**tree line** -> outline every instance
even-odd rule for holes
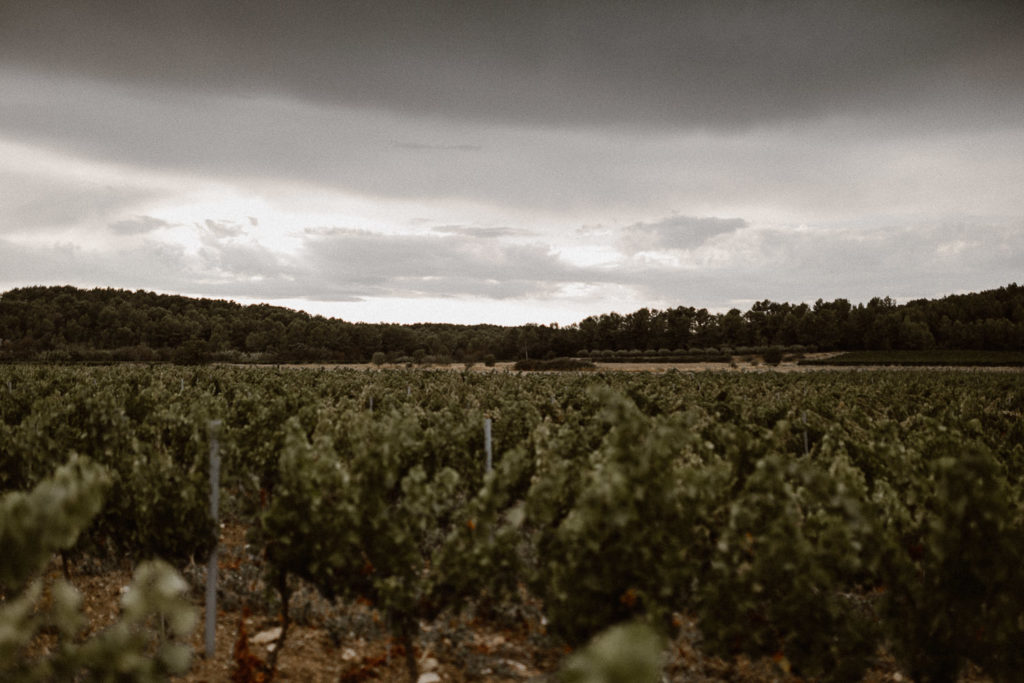
[[[589,317],[568,326],[533,324],[514,326],[421,323],[409,325],[356,323],[265,304],[243,306],[235,302],[106,288],[88,290],[67,286],[17,288],[0,294],[0,360],[114,360],[199,362],[203,360],[297,362],[368,362],[376,355],[390,362],[471,362],[592,355],[601,351],[681,353],[696,350],[734,351],[771,345],[798,346],[820,350],[969,349],[1024,350],[1024,287],[1012,284],[996,289],[899,304],[887,296],[856,305],[845,299],[795,304],[760,300],[744,313],[735,308],[723,313],[682,306],[662,310],[643,308],[625,315],[613,312]]]

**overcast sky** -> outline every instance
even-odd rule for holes
[[[676,2],[467,1],[403,3],[374,0],[276,1],[0,0],[0,290],[37,284],[116,287],[280,304],[350,320],[416,322],[570,323],[603,312],[690,305],[724,311],[766,298],[778,301],[933,297],[1024,281],[1024,3],[959,0]]]

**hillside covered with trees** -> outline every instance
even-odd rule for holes
[[[298,362],[366,362],[375,357],[393,362],[509,360],[622,352],[662,354],[711,349],[724,352],[773,345],[821,350],[978,350],[1024,350],[1024,287],[1012,284],[993,290],[897,304],[887,296],[856,305],[844,299],[810,305],[758,301],[746,312],[735,309],[722,313],[682,306],[661,310],[641,309],[625,315],[614,312],[590,317],[569,326],[539,325],[508,326],[423,323],[409,325],[354,323],[264,304],[244,306],[235,302],[114,289],[84,290],[68,286],[16,288],[0,295],[0,360],[115,360],[200,362],[204,360]]]

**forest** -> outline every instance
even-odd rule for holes
[[[265,304],[245,306],[235,302],[107,288],[86,290],[68,286],[41,286],[13,289],[0,295],[0,360],[88,361],[265,362],[368,362],[375,357],[391,362],[477,362],[593,355],[614,352],[677,354],[699,350],[727,353],[774,345],[820,350],[1021,350],[1024,346],[1024,288],[1014,283],[993,290],[899,303],[887,296],[856,304],[844,299],[795,304],[760,300],[744,312],[734,308],[722,314],[685,305],[662,310],[643,308],[628,314],[610,313],[591,316],[571,325],[535,324],[512,326],[421,323],[407,325],[356,323]]]

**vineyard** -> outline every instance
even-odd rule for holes
[[[920,681],[950,681],[967,671],[997,680],[1017,680],[1024,663],[1024,390],[1020,373],[887,371],[782,373],[491,373],[409,370],[365,371],[259,368],[136,366],[81,368],[0,365],[0,680],[52,680],[87,671],[95,680],[156,680],[189,670],[207,561],[225,527],[243,529],[251,561],[219,570],[224,610],[246,607],[280,623],[276,649],[255,657],[251,681],[272,676],[291,627],[358,605],[390,639],[389,651],[416,681],[425,642],[447,623],[518,624],[552,653],[580,648],[657,633],[655,656],[665,676],[687,681],[693,657],[766,661],[774,676],[853,681],[878,670]],[[91,633],[79,611],[78,567],[139,566],[114,627]],[[485,679],[498,665],[470,661],[463,648],[430,642],[441,664]],[[529,663],[573,681],[601,663],[594,658]],[[211,438],[222,459],[219,523],[209,510]],[[339,653],[359,631],[351,620],[335,634]],[[371,661],[354,661],[348,680],[373,675]],[[56,555],[68,579],[40,578]],[[330,607],[318,617],[307,614],[310,593]],[[680,655],[678,634],[692,626],[691,649]],[[235,588],[242,572],[255,572],[257,587]]]

